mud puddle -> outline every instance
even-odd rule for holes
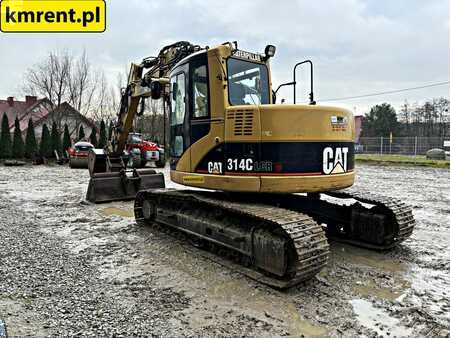
[[[399,319],[393,317],[387,312],[378,308],[375,308],[371,302],[361,299],[355,299],[350,301],[354,311],[360,324],[382,336],[387,336],[404,337],[409,336],[413,333],[412,329],[402,325],[401,324]]]
[[[134,213],[133,210],[123,208],[115,207],[110,207],[106,208],[101,210],[101,211],[104,215],[108,216],[112,216],[115,215],[129,218],[133,218],[134,217]]]

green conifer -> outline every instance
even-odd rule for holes
[[[83,125],[81,125],[79,131],[78,137],[78,141],[80,141],[84,140],[85,136],[85,134],[84,130]]]
[[[104,121],[102,119],[100,126],[100,134],[99,139],[98,148],[105,148],[105,147],[107,144],[107,136],[106,125]]]
[[[15,121],[15,125],[13,142],[12,153],[12,157],[16,159],[22,159],[24,156],[25,145],[24,144],[20,128],[20,123],[18,118],[16,117]]]
[[[41,142],[39,152],[40,150],[40,155],[44,157],[49,158],[52,156],[52,151],[51,146],[52,148],[51,142],[51,138],[49,130],[46,124],[44,124],[42,128]]]
[[[52,126],[51,135],[51,147],[52,157],[54,157],[54,152],[56,150],[60,156],[62,152],[61,146],[61,139],[57,126],[56,122],[53,122]]]
[[[72,144],[69,131],[68,126],[66,123],[64,126],[63,142],[63,146],[62,151],[63,149],[63,153],[65,156],[65,152],[72,146]]]
[[[25,142],[25,157],[28,159],[32,159],[38,149],[33,122],[31,118],[30,117],[28,124],[27,132]]]
[[[91,144],[92,144],[96,149],[98,144],[97,139],[97,132],[95,126],[92,130],[91,134],[89,138]]]
[[[7,116],[5,112],[3,115],[1,128],[0,145],[0,158],[7,159],[11,157],[12,151],[11,153],[12,147],[11,137],[10,133],[8,116]]]

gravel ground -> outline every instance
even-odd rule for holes
[[[131,201],[98,205],[83,202],[89,175],[86,170],[71,170],[65,167],[46,167],[0,168],[0,320],[6,323],[10,336],[171,336],[307,336],[450,336],[450,257],[449,248],[450,228],[450,171],[445,169],[384,167],[360,165],[358,184],[371,186],[374,191],[405,199],[412,205],[418,222],[417,229],[411,239],[392,252],[381,254],[332,242],[329,266],[314,280],[284,292],[280,292],[259,284],[204,258],[198,250],[157,230],[139,227],[134,223]]]

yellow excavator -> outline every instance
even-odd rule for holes
[[[313,64],[309,60],[296,64],[292,82],[284,83],[273,91],[269,61],[275,54],[275,47],[269,44],[261,54],[240,50],[236,42],[205,48],[182,41],[163,48],[157,56],[132,65],[127,85],[122,94],[121,107],[108,148],[92,150],[89,159],[90,180],[87,199],[93,202],[104,202],[120,199],[135,199],[134,211],[137,224],[157,225],[173,234],[182,234],[216,260],[257,280],[277,288],[286,288],[312,278],[326,265],[329,253],[328,238],[376,250],[390,249],[410,236],[415,224],[411,209],[401,201],[352,188],[355,179],[354,152],[355,127],[352,113],[342,108],[316,105],[313,92]],[[127,170],[127,155],[124,151],[126,139],[132,127],[134,118],[142,112],[142,103],[146,98],[161,99],[168,108],[170,177],[173,182],[200,189],[174,190],[165,188],[163,175],[149,169]],[[301,65],[309,65],[311,72],[311,91],[308,104],[296,105],[296,72]],[[276,104],[276,94],[281,86],[294,86],[294,104]]]

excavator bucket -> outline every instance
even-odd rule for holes
[[[95,173],[91,176],[86,197],[87,200],[94,203],[101,203],[124,200],[131,200],[135,198],[138,191],[151,189],[164,188],[165,184],[163,173],[156,173],[156,171],[147,169],[141,170],[135,170],[129,171],[122,170],[118,172]]]
[[[165,188],[165,183],[163,174],[150,169],[140,169],[126,170],[121,158],[110,158],[103,149],[91,149],[88,158],[88,168],[91,176],[86,197],[87,200],[94,203],[104,203],[113,201],[128,200],[134,200],[138,191],[143,190]]]

